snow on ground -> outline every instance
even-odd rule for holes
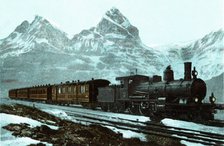
[[[180,144],[183,144],[187,146],[205,146],[203,144],[190,142],[183,140],[179,141],[182,143]]]
[[[131,120],[135,120],[144,122],[149,121],[149,118],[147,117],[142,116],[128,115],[125,114],[109,113],[110,112],[106,113],[106,115],[107,117],[104,118],[108,118],[112,121],[122,122],[121,118],[124,119]],[[138,138],[142,141],[147,141],[146,136],[145,134],[139,133],[134,132],[129,130],[124,130],[117,128],[116,128],[112,126],[104,126],[112,130],[117,133],[121,133],[122,134],[124,138]],[[75,118],[77,117],[72,117],[68,115],[63,111],[58,109],[54,109],[50,108],[52,109],[46,109],[42,110],[44,111],[51,114],[63,119],[67,119],[72,121],[76,123],[82,124],[83,125],[88,125],[92,123],[84,122],[77,121]],[[80,110],[86,114],[90,113],[90,111],[93,113],[96,113],[96,117],[94,118],[98,118],[98,114],[100,114],[102,117],[105,116],[105,112],[98,111],[87,110],[89,109],[77,109],[75,110]],[[112,119],[111,117],[117,117],[116,119]],[[67,107],[62,107],[65,108]],[[128,122],[127,120],[126,123]],[[124,120],[123,122],[125,122]],[[133,122],[132,123],[133,125]]]
[[[124,130],[120,129],[110,126],[104,126],[112,130],[117,133],[121,133],[122,134],[124,138],[138,138],[142,141],[147,141],[146,135],[142,133],[139,133],[128,130]]]
[[[35,106],[36,107],[44,111],[61,118],[71,120],[71,121],[80,123],[81,122],[75,120],[75,117],[67,115],[69,114],[64,111],[68,110],[72,112],[82,113],[82,114],[90,116],[91,115],[95,116],[97,118],[107,119],[108,120],[120,122],[129,122],[132,124],[136,122],[137,125],[137,121],[144,122],[150,121],[150,117],[139,116],[126,114],[122,114],[106,112],[106,113],[99,110],[92,110],[80,108],[76,108],[80,106],[73,106],[75,107],[69,106],[71,107],[53,105],[49,105],[41,103],[35,103]],[[202,124],[198,124],[191,122],[170,119],[166,118],[161,121],[164,125],[177,127],[195,130],[214,133],[219,133],[217,134],[223,133],[224,129],[224,126],[223,128],[219,127],[207,126]],[[139,138],[144,141],[145,139],[146,141],[146,135],[142,134],[143,133],[138,133],[126,130],[118,129],[114,127],[107,126],[107,127],[116,132],[122,133],[125,138],[135,137]],[[11,100],[6,101],[6,102],[11,104],[16,103],[24,104],[30,106],[32,106],[34,103],[30,102],[19,101]],[[201,146],[201,144],[193,143],[186,141],[181,140],[181,143],[190,146],[194,145],[195,146]],[[87,125],[87,122],[82,124]]]
[[[9,146],[13,145],[22,146],[32,144],[36,144],[41,142],[37,140],[36,140],[26,137],[16,137],[11,134],[13,133],[9,131],[2,128],[2,127],[7,126],[7,125],[12,123],[15,124],[25,123],[29,124],[32,128],[37,126],[46,125],[38,121],[25,117],[17,116],[18,115],[13,115],[2,113],[0,113],[1,132],[0,138],[1,140],[1,146]],[[57,129],[59,128],[55,126],[51,126],[47,125],[51,128],[53,129]],[[53,145],[45,142],[44,142],[43,143],[47,145]]]
[[[3,132],[5,131],[7,130],[4,130],[4,131],[1,131],[1,144],[0,142],[1,146],[23,146],[27,145],[40,143],[40,141],[35,140],[27,137],[16,137],[12,136],[10,132]],[[47,144],[49,143],[42,142],[43,143],[49,146],[53,144]],[[4,134],[3,136],[2,133]]]
[[[62,119],[71,120],[73,119],[64,112],[64,111],[56,109],[43,109],[43,111],[53,115]]]
[[[175,120],[166,118],[161,121],[164,125],[176,127],[189,129],[201,131],[206,132],[215,133],[213,134],[218,134],[223,133],[224,129],[224,127],[219,127],[209,126],[201,124],[199,124],[191,122],[183,121],[179,120]]]

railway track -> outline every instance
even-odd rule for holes
[[[222,120],[212,120],[210,121],[204,122],[196,121],[192,121],[199,124],[201,124],[210,126],[223,127],[224,127],[224,121]],[[64,109],[63,107],[77,108],[90,110],[90,109],[82,107],[83,106],[77,105],[59,105],[49,104],[44,102],[40,102],[37,104],[42,104],[52,106],[59,106],[63,109]],[[29,103],[32,103],[33,105],[33,102],[20,100],[21,101]],[[98,110],[103,111],[99,109],[96,109],[93,111]],[[24,104],[29,106],[31,105],[28,104]],[[132,114],[131,114],[127,112],[127,114],[134,115]],[[18,101],[16,100],[12,100],[16,102]],[[122,114],[126,114],[126,112],[124,113],[120,113]],[[224,104],[219,104],[222,105]]]
[[[169,126],[165,126],[160,124],[145,122],[143,122],[131,120],[119,118],[119,120],[124,122],[118,122],[116,117],[111,117],[99,115],[100,116],[96,117],[97,115],[96,114],[90,115],[85,114],[87,113],[69,111],[65,111],[68,115],[72,117],[77,121],[81,123],[90,124],[99,124],[105,126],[109,126],[124,130],[129,130],[134,132],[146,134],[151,135],[155,135],[174,139],[179,140],[183,140],[196,143],[200,143],[206,145],[224,145],[224,135],[195,130],[188,129],[184,128],[180,128]]]
[[[113,127],[124,130],[129,130],[134,132],[141,133],[149,135],[155,135],[174,139],[179,140],[183,140],[196,143],[200,143],[206,145],[224,145],[224,135],[222,134],[211,133],[207,132],[189,129],[183,128],[179,128],[171,126],[165,126],[161,124],[150,122],[143,122],[138,120],[134,120],[116,117],[111,115],[109,116],[108,117],[108,113],[101,112],[101,114],[82,112],[81,110],[77,111],[75,111],[71,108],[66,107],[64,106],[60,106],[60,110],[63,110],[68,115],[74,119],[78,122],[86,124],[99,124],[103,126],[108,126]],[[42,109],[43,109],[44,106],[39,104],[36,106]],[[48,105],[48,106],[53,108],[55,106],[53,105]]]

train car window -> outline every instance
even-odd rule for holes
[[[74,89],[73,93],[76,93],[76,86],[74,86],[74,88],[72,89]]]
[[[65,93],[65,87],[62,88],[62,93]]]
[[[58,93],[61,94],[61,88],[59,86],[58,91]]]
[[[76,88],[72,86],[71,89],[71,93],[74,93],[74,88]]]
[[[68,87],[66,87],[65,90],[66,93],[68,93]]]
[[[85,87],[85,91],[88,92],[89,92],[89,85],[86,85]]]
[[[68,93],[71,93],[72,89],[72,87],[70,85],[68,88]]]
[[[85,86],[83,84],[80,89],[80,93],[85,93]]]

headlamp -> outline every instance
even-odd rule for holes
[[[198,98],[196,98],[194,100],[196,104],[198,102]]]
[[[210,97],[209,98],[210,101],[213,105],[215,103],[216,99],[216,98],[213,93],[212,93]]]
[[[216,98],[214,97],[212,97],[212,102],[215,102],[216,100]]]

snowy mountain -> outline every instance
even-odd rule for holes
[[[0,41],[0,52],[1,68],[0,72],[1,76],[1,89],[6,92],[9,88],[15,87],[28,86],[39,84],[57,83],[68,80],[87,80],[93,78],[103,78],[111,80],[113,82],[117,76],[130,74],[130,72],[137,68],[139,73],[144,74],[154,74],[164,67],[163,61],[164,56],[158,51],[152,48],[145,46],[141,41],[138,33],[138,29],[129,22],[127,18],[120,13],[118,9],[112,8],[111,10],[107,11],[98,25],[87,30],[84,30],[77,34],[70,40],[65,33],[52,25],[51,25],[49,21],[37,15],[32,23],[25,21],[20,25],[6,38]]]
[[[175,45],[167,47],[167,51],[160,51],[156,49],[148,47],[141,42],[138,29],[130,23],[128,19],[116,8],[112,8],[111,10],[107,11],[97,26],[82,31],[70,40],[65,33],[53,25],[47,20],[37,15],[32,23],[25,21],[14,30],[7,38],[0,40],[0,82],[1,92],[5,94],[8,89],[40,84],[57,83],[69,80],[87,80],[93,78],[103,78],[108,79],[114,83],[115,77],[119,76],[128,75],[134,70],[138,68],[138,73],[148,75],[157,74],[162,75],[164,68],[171,64],[175,74],[175,78],[183,78],[183,62],[191,60],[198,70],[199,76],[206,80],[219,75],[224,72],[223,57],[224,45],[222,45],[224,33],[222,30],[208,34],[203,38],[194,42],[180,46]]]
[[[187,43],[183,45],[172,45],[166,46],[167,48],[165,52],[165,56],[167,56],[167,58],[172,65],[174,69],[178,71],[177,76],[179,77],[180,75],[184,73],[180,71],[179,68],[182,68],[182,63],[186,61],[191,61],[196,68],[200,77],[206,80],[210,79],[223,73],[224,71],[224,40],[224,31],[220,29],[219,31],[209,33],[201,39]],[[160,49],[164,49],[164,47]]]
[[[132,48],[137,46],[140,47],[141,44],[139,36],[139,32],[137,28],[131,25],[127,18],[121,14],[119,10],[115,8],[113,8],[105,14],[102,19],[97,26],[92,28],[88,30],[84,30],[79,34],[75,35],[72,40],[73,47],[77,50],[94,53],[103,53],[112,49],[119,47],[119,46]]]
[[[8,37],[2,40],[2,43],[0,43],[0,51],[1,55],[0,56],[1,58],[5,58],[8,56],[18,56],[21,54],[29,52],[33,50],[34,49],[40,49],[40,50],[48,48],[48,50],[52,50],[57,49],[59,51],[63,49],[67,46],[69,45],[69,40],[66,36],[66,34],[50,24],[47,20],[39,16],[36,16],[34,20],[30,25],[28,21],[26,21],[22,22],[15,30],[15,31],[11,33]]]

